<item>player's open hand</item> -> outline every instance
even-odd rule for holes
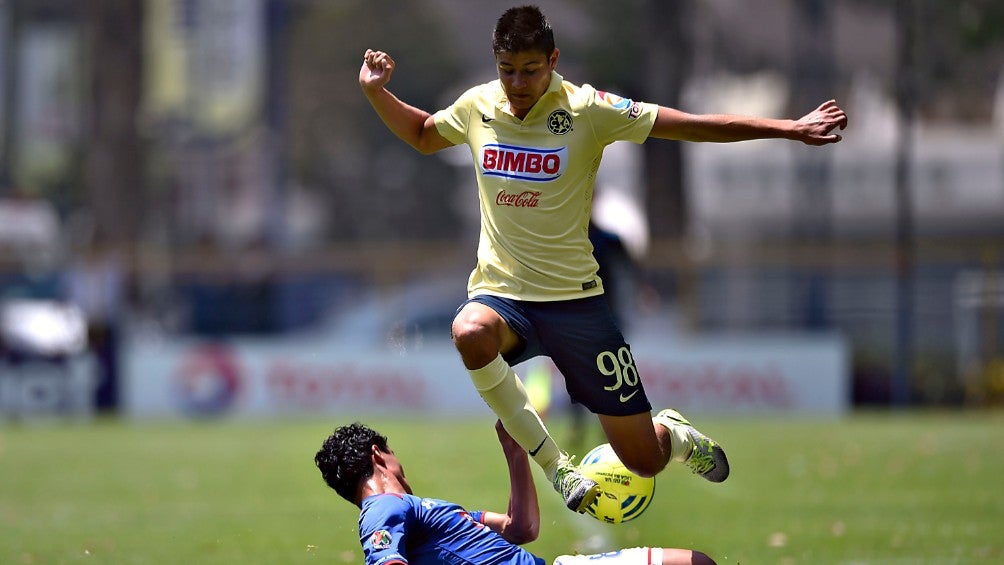
[[[833,99],[823,103],[816,109],[797,120],[795,129],[798,139],[809,145],[822,145],[839,142],[842,138],[839,134],[833,133],[834,128],[845,129],[848,123],[847,114],[838,106]]]
[[[495,426],[499,441],[508,460],[511,456],[521,454],[525,455],[526,451],[515,441],[504,427],[501,421],[497,419]]]
[[[384,87],[390,79],[395,65],[393,59],[385,52],[367,49],[364,55],[364,61],[361,67],[359,77],[359,83],[363,90],[369,92],[378,90]]]

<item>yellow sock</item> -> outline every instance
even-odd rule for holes
[[[469,371],[473,384],[488,405],[498,417],[508,432],[529,454],[544,471],[549,480],[553,479],[561,459],[561,453],[529,400],[526,392],[516,373],[500,355],[484,367]]]

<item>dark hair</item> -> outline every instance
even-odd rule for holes
[[[543,14],[537,6],[529,5],[528,6],[514,7],[506,10],[498,20],[493,33],[493,51],[496,55],[503,52],[516,53],[530,51],[540,51],[549,56],[553,53],[555,46],[552,28]]]
[[[357,422],[350,425],[339,427],[323,443],[321,448],[316,454],[314,460],[325,482],[341,496],[350,502],[356,503],[355,497],[360,482],[372,476],[373,470],[371,455],[372,446],[376,445],[382,452],[389,452],[386,437]]]

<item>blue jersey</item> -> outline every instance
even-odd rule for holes
[[[505,539],[482,523],[483,512],[468,512],[458,505],[444,501],[405,494],[383,494],[370,496],[363,500],[359,522],[360,539],[367,565],[387,565],[402,563],[413,565],[474,564],[544,565],[544,561]]]

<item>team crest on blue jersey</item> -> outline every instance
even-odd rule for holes
[[[550,132],[557,135],[562,135],[566,134],[572,130],[572,117],[565,109],[559,109],[554,111],[548,116],[547,125]]]
[[[378,530],[371,535],[370,543],[373,548],[378,550],[382,549],[386,549],[391,546],[393,539],[391,533],[386,530]]]

